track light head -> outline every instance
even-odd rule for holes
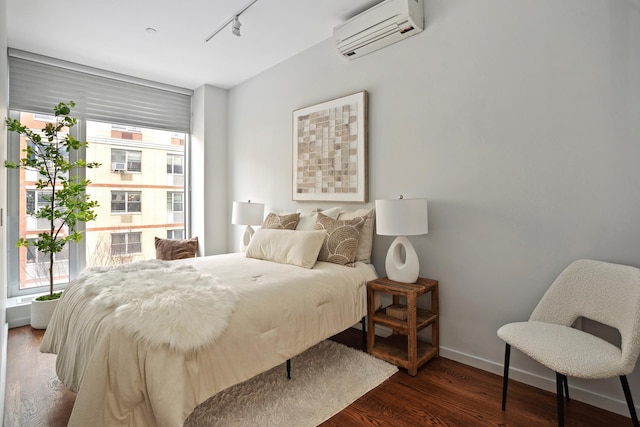
[[[241,24],[239,20],[239,16],[237,14],[233,22],[232,30],[232,34],[233,34],[239,37],[241,36],[240,31]]]
[[[242,24],[239,21],[239,16],[244,12],[259,0],[249,0],[251,1],[247,4],[228,19],[217,29],[206,38],[204,42],[207,42],[225,28],[232,22],[232,34],[237,36],[241,36],[240,32],[240,28]]]

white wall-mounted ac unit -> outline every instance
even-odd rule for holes
[[[126,170],[126,163],[122,162],[112,162],[112,171],[115,172],[125,172]]]
[[[334,28],[334,39],[338,50],[345,58],[354,59],[423,31],[424,27],[424,9],[423,0],[386,0],[365,11]]]

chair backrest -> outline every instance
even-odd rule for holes
[[[629,365],[629,373],[633,370],[640,351],[640,269],[634,267],[592,260],[582,260],[571,263],[556,279],[541,299],[531,315],[530,320],[571,326],[581,316],[617,329],[620,333],[623,363]]]

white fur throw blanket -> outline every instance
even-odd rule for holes
[[[234,310],[237,302],[237,294],[232,288],[223,284],[219,279],[207,274],[202,274],[189,265],[176,266],[167,261],[149,260],[112,267],[93,267],[85,269],[74,281],[76,286],[81,286],[86,296],[93,299],[92,303],[102,308],[114,310],[114,318],[115,326],[137,339],[141,339],[153,346],[167,345],[171,348],[183,352],[195,350],[212,342],[226,329],[228,319]]]

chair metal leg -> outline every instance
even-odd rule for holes
[[[620,379],[626,400],[632,422],[634,427],[639,427],[639,423],[637,415],[628,383],[626,376],[620,376]]]
[[[502,410],[505,411],[506,405],[507,390],[508,382],[509,363],[510,359],[510,350],[511,346],[507,343],[505,347],[505,355],[504,364],[503,381],[502,404]]]
[[[568,380],[566,375],[562,375],[563,379],[564,390],[564,394],[567,401],[570,401],[568,385]]]
[[[291,380],[291,359],[287,359],[286,363],[287,379]]]
[[[556,377],[557,399],[558,427],[564,427],[564,408],[563,387],[564,382],[563,379],[564,375],[560,374],[556,372]]]
[[[366,322],[365,317],[362,317],[361,321],[362,337],[362,347],[364,352],[366,353],[367,351],[367,341]]]

